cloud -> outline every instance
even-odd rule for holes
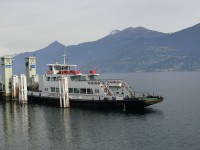
[[[1,57],[7,55],[15,55],[15,51],[14,53],[15,50],[6,48],[4,47],[0,47],[0,53],[1,51],[0,56]]]
[[[32,1],[22,0],[10,0],[1,2],[0,9],[0,45],[2,48],[6,48],[13,52],[33,51],[44,47],[54,41],[59,41],[66,45],[77,44],[88,41],[94,41],[106,35],[115,29],[121,30],[128,27],[132,27],[143,26],[147,28],[163,32],[174,32],[193,25],[200,22],[200,17],[196,14],[200,14],[200,9],[198,8],[200,4],[200,0],[181,1],[183,0],[153,0],[149,1],[145,0],[77,0],[61,0],[57,1],[53,0],[36,0]]]

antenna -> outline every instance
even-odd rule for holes
[[[67,62],[68,65],[68,59],[66,53],[66,48],[65,46],[64,56],[63,54],[64,60],[64,64],[65,66]]]

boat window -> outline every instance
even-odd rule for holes
[[[75,77],[74,79],[74,76],[70,76],[71,81],[74,81]]]
[[[56,92],[59,92],[59,88],[56,88]]]
[[[74,88],[74,93],[79,93],[79,88]]]
[[[57,78],[56,77],[52,77],[52,81],[57,81]]]
[[[55,66],[56,71],[57,70],[61,70],[61,66]]]
[[[95,89],[95,93],[99,93],[99,89]]]
[[[73,88],[70,88],[68,89],[69,93],[73,93]]]
[[[48,91],[48,88],[45,88],[45,91]]]
[[[63,78],[59,76],[57,77],[57,81],[58,81]]]
[[[91,80],[96,80],[94,76],[95,75],[90,75],[87,77]]]
[[[70,70],[70,67],[68,66],[63,66],[63,70]]]
[[[50,81],[50,77],[47,77],[46,80],[49,81]]]
[[[55,92],[55,87],[51,87],[51,92]]]
[[[52,66],[49,66],[49,70],[52,71]]]
[[[79,81],[86,81],[86,77],[84,76],[79,76]]]
[[[81,88],[80,91],[81,94],[86,94],[86,88]]]
[[[84,76],[72,76],[69,78],[73,81],[86,81],[86,77]]]
[[[93,90],[88,88],[87,90],[87,94],[93,94]]]

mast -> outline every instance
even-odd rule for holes
[[[64,56],[63,54],[64,60],[64,65],[68,64],[68,59],[66,53],[66,48],[65,46]]]

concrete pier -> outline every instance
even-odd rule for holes
[[[27,97],[27,91],[35,91],[33,92],[39,91],[39,79],[37,74],[36,76],[36,58],[34,57],[26,57],[25,60],[25,64],[26,76],[25,74],[19,75],[21,76],[16,75],[12,75],[12,68],[13,60],[12,56],[4,56],[2,57],[1,57],[2,77],[2,81],[0,81],[0,98],[1,96],[3,100],[19,100],[25,102],[28,100]]]
[[[3,56],[5,57],[1,57],[1,61],[2,73],[2,78],[1,89],[0,93],[1,91],[1,96],[4,97],[11,97],[12,91],[12,62],[13,64],[12,60],[13,61],[11,56]]]
[[[33,91],[34,85],[34,81],[35,83],[34,79],[38,78],[36,76],[36,58],[34,57],[26,57],[25,60],[25,67],[27,80],[27,84],[28,90],[29,90]]]

